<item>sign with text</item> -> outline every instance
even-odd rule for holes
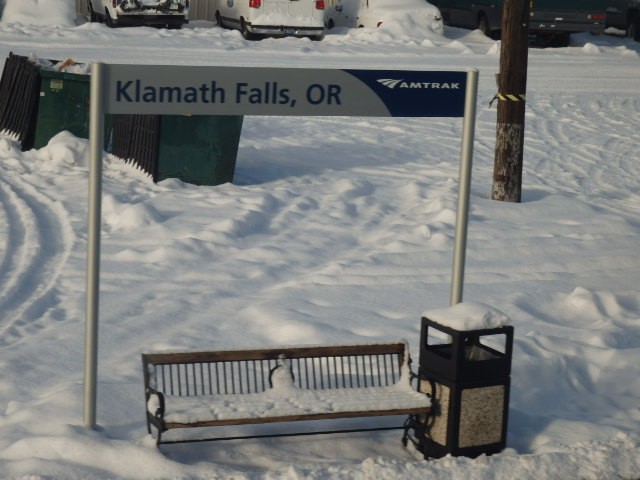
[[[379,70],[337,70],[315,69],[136,65],[104,65],[104,112],[123,114],[257,115],[292,116],[363,116],[386,117],[464,117],[467,72]]]
[[[98,338],[102,168],[105,114],[325,116],[412,117],[463,117],[460,175],[460,191],[457,210],[451,300],[452,305],[462,301],[462,293],[477,95],[478,71],[474,69],[464,72],[436,71],[427,72],[396,70],[345,70],[193,66],[149,66],[93,63],[91,72],[89,194],[88,210],[84,422],[88,428],[96,428],[97,370],[97,342]]]

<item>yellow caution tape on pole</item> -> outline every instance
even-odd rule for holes
[[[517,102],[522,101],[526,101],[526,95],[524,94],[517,94],[519,95],[512,94],[508,94],[504,95],[498,92],[497,96],[499,100],[504,101],[512,101]]]

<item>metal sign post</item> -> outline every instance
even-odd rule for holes
[[[456,219],[456,225],[450,305],[455,305],[462,302],[467,235],[472,163],[473,153],[473,143],[475,132],[476,105],[478,78],[478,70],[468,71],[468,80],[466,89],[462,136],[461,155],[459,173],[459,192]]]
[[[85,375],[84,424],[90,428],[96,428],[97,373],[102,162],[104,114],[115,114],[330,116],[403,117],[464,117],[460,172],[460,188],[457,216],[451,303],[459,303],[462,299],[465,254],[478,75],[475,69],[467,71],[342,70],[279,68],[135,65],[112,65],[96,63],[92,65],[90,109],[90,172],[89,177]]]
[[[88,210],[87,253],[86,306],[85,361],[84,396],[84,422],[87,427],[95,428],[96,422],[97,366],[98,336],[99,300],[99,274],[101,218],[103,128],[104,118],[102,100],[103,83],[102,64],[93,63],[91,73],[90,100],[90,132],[89,187]]]

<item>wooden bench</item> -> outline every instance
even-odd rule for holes
[[[287,347],[266,349],[186,352],[158,352],[142,354],[145,390],[147,427],[151,435],[153,425],[157,431],[157,443],[177,443],[181,441],[162,442],[162,433],[172,429],[363,417],[409,415],[405,424],[405,443],[408,430],[415,427],[418,417],[430,413],[430,397],[413,389],[411,384],[414,377],[410,369],[410,359],[406,342],[360,345]],[[279,435],[255,435],[247,438]]]

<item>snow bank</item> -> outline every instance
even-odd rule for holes
[[[429,310],[424,312],[423,316],[428,318],[444,326],[460,331],[487,329],[503,327],[511,324],[511,319],[506,315],[493,307],[477,302],[463,302],[447,308]]]
[[[62,26],[70,26],[75,25],[76,14],[75,1],[71,0],[5,0],[5,5],[1,19],[2,22],[11,23],[17,23],[25,25]]]

